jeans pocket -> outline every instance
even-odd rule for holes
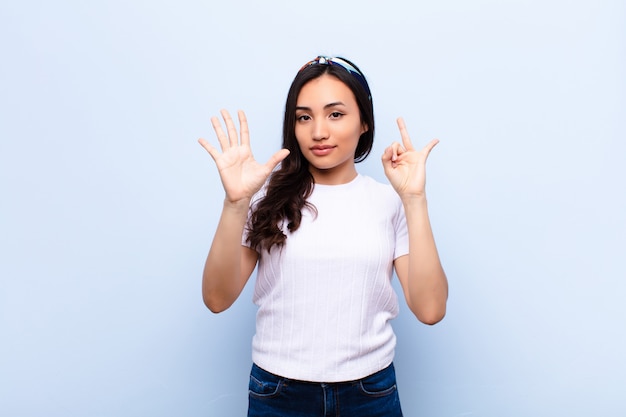
[[[249,388],[249,395],[259,398],[269,398],[279,394],[283,384],[283,378],[265,371],[254,364],[250,375]]]
[[[374,374],[360,380],[359,383],[359,387],[362,393],[371,397],[381,397],[389,395],[397,391],[395,372],[393,364],[388,367]]]

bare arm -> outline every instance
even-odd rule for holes
[[[214,313],[218,313],[230,307],[238,297],[243,289],[254,269],[258,258],[257,252],[241,244],[244,227],[247,217],[249,199],[233,203],[225,200],[220,218],[204,268],[202,283],[202,294],[205,305]]]
[[[420,321],[427,324],[436,324],[445,316],[448,293],[448,282],[440,261],[430,223],[425,192],[425,163],[430,152],[439,140],[433,140],[420,151],[414,150],[402,119],[398,119],[403,145],[395,143],[386,149],[382,158],[385,173],[402,200],[406,215],[409,238],[409,254],[396,259],[394,265],[409,307]]]
[[[409,254],[395,260],[395,269],[404,291],[406,300],[411,310],[420,321],[427,324],[435,324],[443,319],[445,315],[448,292],[448,285],[446,276],[441,264],[428,217],[427,203],[425,198],[421,199],[403,200],[407,219],[407,224],[409,232]]]
[[[228,133],[224,132],[218,119],[214,116],[211,121],[221,147],[221,153],[204,139],[198,141],[207,150],[216,163],[226,195],[219,223],[204,267],[202,283],[202,293],[204,302],[212,312],[220,312],[230,307],[240,294],[256,265],[258,257],[257,252],[241,244],[251,198],[261,187],[277,164],[285,158],[289,152],[283,149],[275,153],[266,164],[260,164],[254,160],[250,147],[247,121],[242,111],[238,112],[241,134],[241,141],[229,113],[222,109],[222,114]]]

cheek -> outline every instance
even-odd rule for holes
[[[296,140],[298,148],[301,154],[304,155],[305,153],[308,148],[305,142],[300,140],[299,137],[300,137],[296,129],[295,136],[296,134]]]
[[[360,138],[365,131],[366,130],[363,130],[361,126],[358,126],[351,130],[350,135],[355,141],[357,143],[359,142]]]

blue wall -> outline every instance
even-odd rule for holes
[[[288,85],[301,65],[319,53],[343,55],[353,59],[367,74],[373,90],[378,128],[375,150],[360,171],[384,181],[378,155],[398,134],[393,120],[402,114],[417,144],[436,136],[442,140],[429,159],[428,190],[433,226],[451,288],[448,317],[434,328],[420,325],[404,306],[395,326],[399,341],[396,366],[406,416],[609,416],[626,414],[625,318],[626,176],[626,6],[620,1],[368,1],[297,3],[274,0],[267,2],[47,2],[0,2],[0,416],[244,416],[254,316],[250,285],[231,309],[217,317],[204,308],[200,295],[200,273],[224,197],[212,160],[195,141],[200,136],[213,140],[209,119],[222,108],[247,110],[256,158],[264,160],[279,147],[283,104]]]

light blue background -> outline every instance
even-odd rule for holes
[[[0,416],[244,416],[254,316],[250,284],[232,308],[216,317],[203,306],[200,294],[201,271],[221,207],[223,192],[211,159],[195,141],[200,137],[215,140],[208,119],[222,108],[247,110],[256,158],[264,160],[279,147],[284,100],[289,83],[301,65],[318,54],[345,55],[365,71],[373,91],[378,131],[373,155],[359,167],[362,172],[384,181],[379,155],[388,143],[398,138],[394,118],[404,116],[415,143],[423,144],[434,136],[442,140],[429,159],[428,188],[432,222],[451,288],[448,317],[434,328],[419,324],[404,306],[394,325],[399,339],[396,362],[401,396],[406,416],[626,416],[626,283],[626,195],[626,7],[624,1],[397,1],[163,1],[55,2],[2,0],[0,8]]]

